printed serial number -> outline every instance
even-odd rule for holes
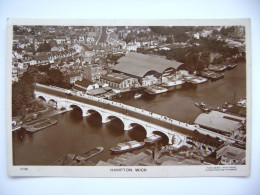
[[[27,171],[29,169],[27,168],[20,168],[20,170]]]

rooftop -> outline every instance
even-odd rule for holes
[[[86,88],[93,83],[85,79],[81,80],[83,81],[79,81],[79,80],[74,83],[78,85],[79,85],[85,88]]]
[[[230,133],[242,127],[242,123],[238,121],[227,119],[227,117],[220,112],[215,111],[211,111],[211,112],[207,114],[205,113],[200,114],[196,119],[194,123],[200,125],[211,128],[219,130]]]
[[[244,158],[245,158],[245,150],[231,146],[228,145],[228,146],[223,147],[217,151],[218,156],[219,155],[228,157],[228,158],[240,160]]]
[[[87,93],[91,95],[98,95],[106,93],[106,90],[102,88],[98,88],[89,90],[88,91]]]
[[[104,75],[101,77],[102,79],[107,80],[112,82],[117,83],[119,84],[125,80],[130,79],[128,78],[132,78],[130,77],[122,74],[116,73],[109,73],[111,74]]]
[[[141,54],[141,53],[130,52],[118,60],[119,63],[115,65],[113,69],[117,71],[122,72],[136,76],[141,77],[142,77],[148,72],[152,70],[162,74],[165,70],[169,68],[173,68],[176,70],[182,63],[176,61],[170,60],[168,60],[160,56],[150,55]]]

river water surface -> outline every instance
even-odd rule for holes
[[[58,124],[34,133],[27,132],[24,130],[20,130],[13,132],[13,159],[14,165],[49,165],[65,154],[72,153],[77,154],[81,154],[97,146],[102,146],[106,149],[101,153],[90,160],[95,163],[101,160],[105,161],[114,156],[110,153],[109,149],[118,143],[135,139],[141,142],[145,137],[145,130],[140,127],[135,128],[129,131],[124,131],[122,122],[115,120],[106,124],[101,124],[101,117],[96,113],[88,117],[82,117],[80,111],[74,110],[52,117],[58,120]],[[223,105],[225,101],[230,102],[234,102],[234,96],[237,100],[246,96],[246,70],[245,63],[239,63],[235,69],[229,71],[225,71],[225,78],[213,82],[209,81],[194,87],[181,89],[157,95],[146,95],[138,99],[120,100],[119,102],[134,106],[178,120],[185,122],[192,123],[201,112],[193,103],[202,101],[211,107],[217,107]]]

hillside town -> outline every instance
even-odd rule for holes
[[[195,87],[206,82],[212,82],[225,78],[225,71],[235,69],[239,62],[246,60],[245,30],[244,26],[220,26],[186,27],[182,26],[172,27],[146,26],[14,26],[13,33],[12,68],[12,87],[13,93],[12,106],[13,122],[17,129],[19,123],[27,122],[27,130],[39,124],[39,113],[44,113],[47,107],[39,103],[35,102],[34,91],[37,87],[42,86],[66,90],[64,96],[74,96],[78,98],[98,98],[98,102],[115,105],[117,100],[124,99],[137,99],[147,94],[153,96],[182,89]],[[216,108],[208,107],[205,103],[196,102],[195,106],[202,112],[191,125],[192,130],[197,129],[186,134],[186,143],[184,148],[176,149],[167,145],[161,148],[160,154],[164,154],[162,159],[158,157],[158,151],[152,155],[141,153],[136,155],[128,154],[128,161],[112,160],[105,162],[101,161],[96,165],[155,165],[158,161],[162,166],[174,162],[178,164],[245,164],[246,120],[246,98],[230,103],[226,102]],[[223,138],[233,140],[232,144],[210,136],[218,134]],[[65,107],[58,108],[57,102],[49,102],[56,109],[66,111]],[[57,120],[49,120],[45,123],[55,125]],[[67,157],[72,161],[75,157]],[[131,158],[141,158],[137,161]],[[191,162],[187,159],[197,160]],[[170,120],[166,116],[164,120]],[[205,133],[200,134],[197,130]],[[37,119],[37,124],[33,121]],[[100,149],[98,153],[104,151]]]
[[[13,82],[17,82],[23,73],[31,69],[36,69],[34,72],[38,74],[36,81],[40,83],[44,83],[43,79],[39,75],[44,75],[51,70],[56,70],[62,73],[66,82],[70,84],[67,88],[73,88],[86,92],[98,85],[101,87],[109,85],[115,91],[133,87],[145,87],[156,84],[167,83],[169,76],[172,76],[172,80],[195,73],[209,67],[210,65],[216,68],[221,64],[227,60],[235,63],[238,58],[245,58],[245,36],[243,27],[205,27],[189,29],[181,28],[176,30],[181,31],[174,36],[172,32],[163,32],[164,28],[158,33],[158,29],[154,27],[90,27],[42,26],[14,26],[12,73],[12,78]],[[172,69],[162,70],[165,78],[159,79],[157,73],[149,73],[145,75],[135,75],[125,68],[123,63],[133,60],[148,60],[149,56],[154,58],[150,59],[154,64],[161,60],[165,63],[173,66]],[[207,41],[226,46],[213,53],[206,52],[204,45]],[[121,80],[125,82],[131,81],[128,86],[120,82],[118,86],[112,81],[105,81],[110,77],[119,77],[113,73],[118,73],[122,76]],[[149,70],[151,65],[147,65],[146,69]],[[196,51],[189,51],[191,48]],[[194,53],[199,53],[196,57]],[[182,58],[183,54],[187,57]]]

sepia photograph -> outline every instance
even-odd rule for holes
[[[61,20],[41,20],[9,19],[7,30],[7,82],[8,86],[7,103],[8,108],[7,121],[8,175],[13,176],[68,176],[91,177],[164,177],[209,176],[249,176],[251,160],[250,156],[251,144],[251,57],[250,19],[198,20]]]

